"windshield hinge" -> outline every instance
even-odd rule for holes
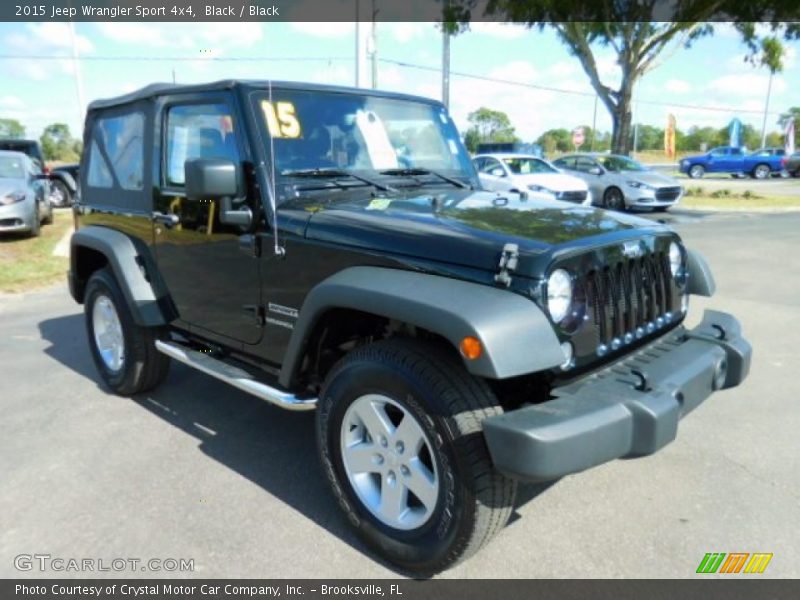
[[[511,275],[516,269],[519,256],[519,248],[517,244],[511,243],[506,243],[503,248],[498,267],[499,271],[494,278],[496,282],[505,286],[509,287],[512,281]]]

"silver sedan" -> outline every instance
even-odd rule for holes
[[[27,232],[34,236],[39,235],[41,223],[52,223],[53,215],[52,207],[50,203],[47,176],[41,173],[38,168],[28,156],[21,152],[7,151],[0,151],[0,232]]]
[[[624,210],[634,207],[663,211],[676,204],[685,193],[679,182],[671,177],[651,170],[628,157],[619,155],[586,153],[566,155],[552,162],[555,166],[583,179],[588,185],[595,204],[611,210]]]

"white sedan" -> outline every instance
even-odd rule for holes
[[[529,155],[505,153],[477,155],[472,159],[479,176],[482,186],[488,191],[514,192],[539,196],[544,195],[553,199],[589,206],[593,203],[586,181],[564,173],[543,159]]]

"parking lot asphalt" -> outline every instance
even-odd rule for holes
[[[314,448],[313,415],[284,412],[181,365],[174,365],[167,382],[154,392],[132,400],[113,396],[100,385],[86,344],[82,313],[62,285],[42,291],[0,298],[0,412],[0,577],[78,577],[79,573],[16,571],[13,558],[23,553],[66,558],[194,559],[194,572],[174,573],[130,571],[82,574],[86,576],[272,577],[364,578],[396,576],[395,572],[369,555],[351,533],[324,482]],[[521,578],[691,577],[706,552],[767,552],[775,555],[762,577],[800,577],[800,501],[799,402],[800,314],[800,213],[739,215],[678,211],[666,215],[690,245],[704,253],[714,269],[719,291],[713,299],[693,299],[688,322],[697,323],[705,306],[737,315],[755,349],[751,375],[742,387],[717,394],[680,423],[677,440],[652,457],[610,463],[550,484],[522,487],[516,512],[507,528],[474,558],[445,573],[442,577]]]

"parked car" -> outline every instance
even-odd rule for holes
[[[62,170],[56,169],[48,179],[49,183],[48,188],[51,204],[58,206],[68,206],[77,191],[77,181],[68,170]],[[2,138],[0,142],[0,149],[25,153],[33,162],[39,173],[50,174],[50,170],[46,166],[41,148],[38,141],[12,138]],[[62,201],[68,203],[63,205]]]
[[[783,169],[790,175],[794,177],[800,177],[800,152],[795,152],[789,156],[782,159],[781,164]]]
[[[726,146],[722,146],[713,149],[702,155],[686,157],[679,162],[679,170],[692,178],[701,178],[707,173],[729,173],[735,176],[741,176],[748,175],[757,179],[766,179],[772,174],[779,174],[782,169],[781,161],[786,151],[782,148],[763,148],[750,153],[745,148]]]
[[[374,551],[406,572],[428,577],[475,553],[504,527],[514,510],[517,482],[554,480],[618,458],[652,454],[676,438],[679,420],[717,391],[739,385],[748,374],[752,351],[733,315],[709,310],[691,331],[684,324],[692,294],[710,296],[715,289],[709,265],[670,228],[650,220],[549,200],[506,198],[484,190],[447,109],[438,101],[395,93],[303,83],[230,81],[191,85],[156,84],[116,98],[95,101],[87,108],[80,203],[74,208],[79,227],[71,240],[69,292],[84,308],[88,346],[100,376],[112,391],[127,397],[153,388],[166,379],[171,359],[279,407],[297,411],[316,410],[316,445],[324,476],[345,519]],[[296,486],[315,474],[297,472]]]
[[[586,183],[580,178],[565,174],[543,159],[530,155],[505,153],[479,155],[472,158],[482,185],[486,190],[503,192],[512,191],[527,195],[532,193],[558,200],[586,205],[592,205],[592,198]]]
[[[522,154],[532,156],[539,158],[544,158],[543,148],[540,144],[520,142],[484,142],[478,144],[476,155],[505,153],[508,154]]]
[[[665,211],[679,202],[684,190],[678,181],[672,177],[649,169],[629,157],[618,155],[594,153],[578,153],[564,156],[554,161],[554,165],[581,178],[587,183],[595,204],[610,210],[624,210],[635,207],[652,209],[656,211]]]
[[[48,194],[47,177],[40,172],[38,165],[24,153],[0,150],[0,232],[27,232],[34,236],[39,236],[41,224],[52,222],[53,216]]]
[[[69,176],[75,183],[74,190],[61,179],[55,179],[51,181],[51,203],[56,207],[70,207],[80,195],[79,174],[79,163],[60,165],[52,168],[51,173],[57,176],[63,173]]]

